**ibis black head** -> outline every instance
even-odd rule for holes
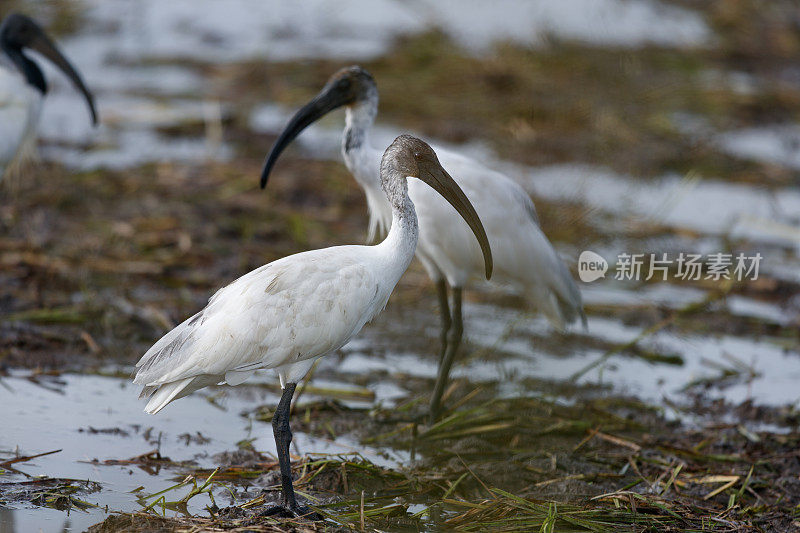
[[[0,48],[10,59],[25,77],[28,83],[39,90],[44,95],[47,91],[47,84],[39,67],[24,53],[24,49],[31,49],[41,54],[63,71],[85,98],[89,107],[92,118],[93,124],[97,124],[97,115],[92,94],[88,90],[80,76],[42,29],[33,19],[18,13],[11,13],[0,23]]]
[[[288,123],[276,141],[265,161],[261,176],[261,188],[265,187],[271,170],[281,153],[304,129],[330,112],[340,107],[354,105],[369,98],[376,93],[376,83],[369,72],[358,66],[350,66],[337,71],[328,81],[319,94],[299,110]]]
[[[320,94],[328,93],[329,97],[338,103],[334,108],[347,105],[352,105],[358,102],[369,98],[371,93],[376,87],[376,82],[372,76],[368,71],[357,65],[342,68],[331,76]]]

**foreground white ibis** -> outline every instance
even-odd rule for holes
[[[472,160],[444,149],[436,148],[442,163],[471,201],[486,229],[495,261],[495,281],[518,288],[560,329],[579,318],[586,324],[580,292],[567,269],[540,228],[534,205],[525,191],[511,179]],[[436,417],[452,363],[463,334],[461,303],[463,289],[469,280],[482,274],[481,253],[467,226],[456,216],[456,212],[423,184],[413,181],[409,186],[409,195],[417,209],[420,233],[417,254],[436,286],[442,315],[441,346],[437,381],[430,402],[431,416]],[[380,153],[369,143],[369,133],[377,113],[378,93],[374,79],[366,70],[354,65],[334,74],[319,94],[293,116],[275,143],[265,162],[261,180],[262,189],[266,184],[269,174],[282,151],[305,128],[326,114],[342,106],[346,107],[346,124],[343,135],[342,150],[345,163],[366,194],[370,217],[369,230],[371,240],[378,231],[384,232],[392,222],[392,209],[380,189],[379,173]],[[452,317],[448,303],[447,283],[452,289]]]
[[[88,90],[78,73],[36,22],[24,15],[13,13],[7,16],[0,25],[0,101],[0,180],[8,165],[33,147],[43,97],[48,92],[48,85],[39,67],[26,53],[27,48],[43,55],[61,69],[83,95],[88,104],[93,124],[97,124],[97,116],[92,95]]]
[[[306,514],[296,503],[292,483],[289,453],[290,438],[289,407],[297,382],[308,372],[315,360],[340,348],[384,308],[393,289],[413,258],[418,240],[418,223],[414,205],[408,195],[409,184],[420,180],[443,197],[463,219],[474,234],[483,258],[485,276],[489,279],[492,269],[492,254],[483,226],[468,198],[442,167],[432,149],[421,140],[402,134],[387,148],[380,162],[380,186],[391,213],[391,229],[383,242],[373,246],[348,245],[309,251],[280,259],[250,272],[217,292],[204,309],[181,324],[158,341],[138,362],[134,382],[144,386],[142,397],[149,397],[145,412],[156,413],[172,401],[203,387],[219,383],[237,385],[249,377],[257,368],[272,368],[278,373],[283,392],[272,421],[281,472],[284,508],[293,514]]]

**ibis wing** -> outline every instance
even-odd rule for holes
[[[373,316],[386,301],[375,303],[379,286],[374,274],[356,257],[362,246],[350,246],[311,251],[281,259],[247,274],[216,293],[202,311],[179,326],[154,345],[141,360],[134,382],[146,386],[157,386],[203,375],[224,377],[226,373],[247,371],[257,368],[272,368],[323,355],[342,346]]]
[[[168,333],[153,345],[141,358],[136,365],[137,369],[137,374],[145,374],[149,372],[154,368],[163,367],[162,363],[169,362],[170,365],[177,366],[181,361],[177,361],[181,355],[185,358],[186,354],[181,349],[186,342],[191,338],[196,329],[202,322],[203,310],[183,322]]]

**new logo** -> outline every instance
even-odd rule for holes
[[[591,251],[587,250],[580,253],[578,264],[578,271],[581,281],[588,283],[604,277],[608,269],[608,263],[601,255]]]

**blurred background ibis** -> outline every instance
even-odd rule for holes
[[[0,180],[9,164],[18,162],[34,148],[42,100],[48,91],[48,84],[40,68],[26,51],[33,50],[53,62],[67,76],[86,99],[93,124],[97,124],[97,116],[93,97],[78,73],[40,26],[32,19],[22,14],[11,13],[0,23],[0,100]]]

